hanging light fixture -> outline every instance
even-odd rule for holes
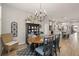
[[[36,20],[40,21],[40,22],[44,20],[45,17],[47,12],[46,13],[45,8],[43,11],[42,6],[42,4],[40,2],[40,9],[38,13],[36,9],[35,12],[35,16]]]
[[[27,17],[28,20],[32,22],[39,21],[37,22],[41,22],[45,20],[45,17],[47,17],[47,13],[45,9],[42,9],[42,4],[40,2],[40,10],[38,12],[36,9],[34,15],[31,15]]]

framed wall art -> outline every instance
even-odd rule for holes
[[[17,37],[18,33],[18,26],[17,22],[11,22],[11,35],[12,33],[13,37]]]

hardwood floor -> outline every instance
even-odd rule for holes
[[[60,47],[60,53],[58,53],[58,56],[79,56],[79,48],[78,44],[75,48],[73,45],[72,41],[69,39],[63,39],[60,41],[60,45],[61,49]],[[27,45],[25,44],[18,46],[18,49],[13,51],[8,54],[4,54],[4,56],[16,56],[17,51],[27,47]]]
[[[66,40],[63,39],[60,44],[61,47],[60,52],[61,50],[60,55],[61,56],[79,56],[79,47],[78,46],[74,46],[71,40],[69,39],[64,39]],[[77,43],[77,45],[78,45],[78,44]]]

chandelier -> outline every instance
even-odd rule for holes
[[[47,13],[44,8],[43,10],[41,6],[42,6],[40,3],[40,10],[38,12],[36,9],[34,14],[27,17],[27,20],[30,21],[37,21],[42,22],[45,18],[46,16],[47,18]]]

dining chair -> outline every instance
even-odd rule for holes
[[[60,54],[60,45],[59,47],[60,39],[60,35],[56,35],[58,36],[55,36],[55,40],[53,40],[53,44],[52,47],[56,56],[57,56],[57,50],[58,50]],[[53,38],[52,37],[52,39],[53,39]]]
[[[39,46],[36,48],[35,47],[35,51],[36,55],[43,56],[48,56],[52,55],[52,43],[51,39],[50,39],[46,37],[45,36],[43,45]]]

